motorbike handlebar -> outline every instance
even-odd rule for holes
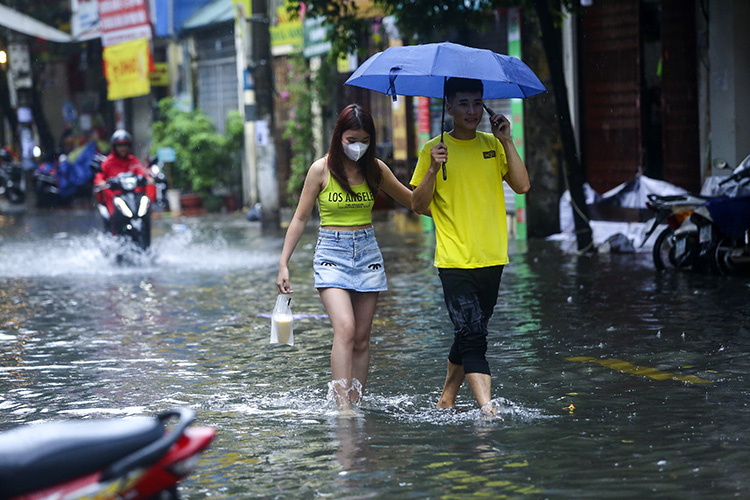
[[[114,463],[104,470],[99,481],[103,482],[123,476],[130,471],[137,468],[149,465],[155,462],[167,452],[178,440],[183,434],[185,430],[195,419],[195,411],[189,408],[179,407],[159,414],[156,418],[163,424],[173,417],[178,417],[178,421],[175,425],[169,432],[165,432],[164,436],[151,444]]]
[[[745,178],[750,178],[750,167],[745,167],[740,169],[724,179],[719,182],[720,187],[721,186],[732,181],[737,182],[741,182]]]
[[[107,189],[123,189],[120,175],[108,179],[104,185],[97,188],[95,188],[99,190],[95,192],[99,192],[106,189]],[[142,187],[147,185],[148,183],[147,177],[142,175],[130,174],[126,176],[128,177],[132,176],[136,177],[136,187]]]

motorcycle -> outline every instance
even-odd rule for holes
[[[207,450],[216,433],[215,428],[191,425],[196,417],[194,411],[186,408],[177,408],[152,417],[132,417],[112,419],[54,421],[33,425],[25,425],[0,433],[0,498],[12,500],[49,500],[98,499],[105,500],[178,499],[177,484],[193,471],[199,460],[200,454]],[[176,421],[169,430],[166,425],[175,417]]]
[[[720,182],[722,186],[732,183],[729,196],[709,200],[704,204],[696,208],[690,219],[698,227],[700,255],[700,259],[707,263],[707,267],[716,274],[724,275],[736,272],[739,268],[750,264],[750,194],[745,194],[750,186],[750,154],[728,177]]]
[[[167,177],[157,157],[152,157],[148,169],[147,169],[154,182],[154,206],[163,211],[168,211],[169,209],[168,201],[166,193],[168,188],[168,184]]]
[[[47,155],[34,171],[34,188],[38,207],[54,207],[69,204],[75,196],[90,196],[91,180],[105,157],[96,151],[96,142],[92,141],[72,152],[70,156],[59,151],[53,154]]]
[[[693,194],[673,195],[665,196],[652,193],[648,195],[647,208],[655,213],[652,225],[647,231],[643,240],[642,246],[655,231],[659,227],[664,224],[668,225],[657,236],[652,249],[652,255],[655,267],[658,270],[690,268],[698,266],[698,240],[697,227],[688,220],[696,207],[706,202],[711,197]]]
[[[59,205],[61,201],[58,174],[59,164],[67,160],[66,155],[60,154],[55,157],[45,159],[45,161],[40,162],[37,168],[34,172],[34,184],[37,202],[37,206],[42,207],[54,207]]]
[[[22,166],[19,164],[7,150],[3,149],[0,152],[0,194],[3,194],[10,203],[15,204],[24,204],[26,197],[25,187],[26,181]]]
[[[114,210],[111,216],[107,205],[100,202],[97,207],[104,222],[105,230],[116,236],[123,236],[129,239],[141,250],[147,250],[151,243],[151,202],[146,194],[137,190],[146,186],[147,182],[146,177],[126,172],[109,179],[104,189],[120,192],[113,199]]]
[[[727,253],[725,244],[721,246],[722,250],[716,250],[708,240],[706,226],[710,224],[705,217],[695,213],[701,207],[714,204],[715,200],[731,199],[745,193],[750,195],[750,155],[744,159],[733,173],[708,189],[708,194],[688,194],[665,196],[653,194],[648,195],[647,207],[656,214],[652,225],[645,235],[644,243],[657,228],[665,223],[669,225],[657,237],[653,245],[652,254],[656,269],[660,271],[667,269],[691,269],[697,271],[712,271],[726,273],[727,265],[722,265],[723,272],[718,270],[715,253],[719,252],[723,255],[737,255],[737,249]],[[713,163],[718,170],[728,168],[726,161],[718,160]],[[708,208],[701,208],[698,212],[705,212]]]

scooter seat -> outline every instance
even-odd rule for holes
[[[102,470],[116,461],[146,446],[162,437],[166,431],[160,419],[145,417],[130,417],[120,419],[67,421],[53,422],[24,426],[0,433],[0,498],[6,498],[52,486]]]

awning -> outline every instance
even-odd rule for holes
[[[54,42],[72,42],[76,41],[71,35],[41,22],[29,16],[25,15],[5,6],[0,5],[0,24],[8,29],[34,37]]]

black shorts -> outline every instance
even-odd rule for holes
[[[481,373],[490,374],[489,366],[486,360],[487,340],[487,325],[497,302],[498,292],[504,265],[472,269],[438,268],[438,272],[443,288],[445,303],[454,328],[454,340],[448,358],[451,363],[464,366],[464,373]]]

